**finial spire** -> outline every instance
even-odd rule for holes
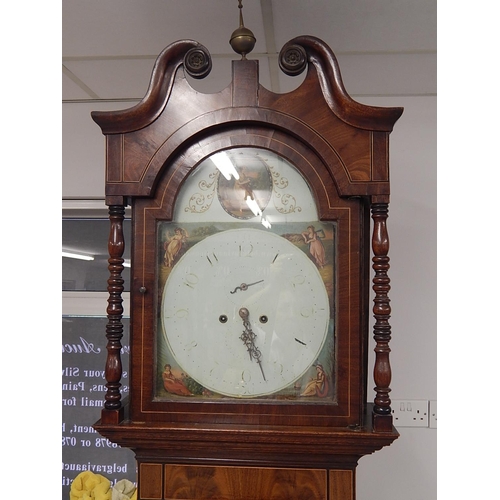
[[[255,45],[256,41],[255,37],[251,30],[248,29],[244,26],[242,10],[243,8],[242,4],[242,0],[238,0],[238,7],[240,10],[239,16],[240,22],[239,28],[234,31],[231,36],[230,40],[230,44],[234,51],[242,56],[242,59],[246,59],[246,55],[252,51]]]
[[[238,7],[240,10],[239,14],[240,24],[240,28],[243,27],[244,27],[243,16],[242,11],[243,7],[242,4],[242,0],[238,0]]]

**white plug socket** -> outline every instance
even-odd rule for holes
[[[393,423],[395,427],[429,427],[429,400],[392,400],[391,404],[393,419]]]

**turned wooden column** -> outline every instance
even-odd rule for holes
[[[388,216],[388,203],[373,203],[371,209],[374,223],[372,239],[373,258],[372,258],[374,274],[373,281],[373,289],[375,293],[373,311],[375,320],[374,329],[375,351],[374,378],[376,395],[374,400],[373,417],[374,431],[387,432],[392,431],[392,416],[390,394],[391,370],[389,355],[390,351],[389,344],[391,336],[391,328],[389,321],[391,312],[390,301],[388,294],[390,290],[390,280],[388,276],[388,271],[390,267],[388,254],[389,248],[389,240],[386,221]]]
[[[120,382],[122,374],[121,351],[122,347],[121,340],[123,336],[123,326],[122,319],[123,315],[122,296],[124,289],[124,280],[122,276],[124,260],[123,256],[125,245],[123,229],[125,206],[121,205],[111,205],[109,208],[110,230],[108,244],[109,257],[108,262],[108,267],[110,274],[108,281],[108,290],[109,294],[107,312],[108,323],[106,327],[107,347],[107,358],[105,368],[105,374],[107,391],[105,395],[104,408],[102,412],[102,421],[111,423],[120,421],[123,415],[123,409],[121,401]]]

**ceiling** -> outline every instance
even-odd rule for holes
[[[252,30],[257,40],[254,50],[248,57],[259,59],[261,83],[273,92],[288,92],[301,82],[284,75],[278,70],[277,55],[286,42],[298,35],[314,35],[324,40],[332,49],[339,60],[345,85],[351,96],[404,95],[436,95],[436,1],[431,0],[243,0],[244,25]],[[216,92],[230,83],[230,60],[240,58],[229,46],[230,35],[239,25],[238,0],[62,0],[62,92],[63,102],[140,100],[146,93],[155,58],[168,44],[181,39],[193,39],[203,44],[212,55],[213,71],[205,80],[191,82],[201,92]]]

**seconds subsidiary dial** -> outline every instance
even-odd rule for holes
[[[316,266],[303,251],[286,239],[273,233],[256,229],[232,229],[207,237],[189,249],[172,269],[164,288],[161,312],[163,331],[168,345],[177,363],[193,379],[212,392],[232,397],[257,397],[275,393],[293,384],[315,363],[326,339],[330,318],[329,299],[322,279]]]

